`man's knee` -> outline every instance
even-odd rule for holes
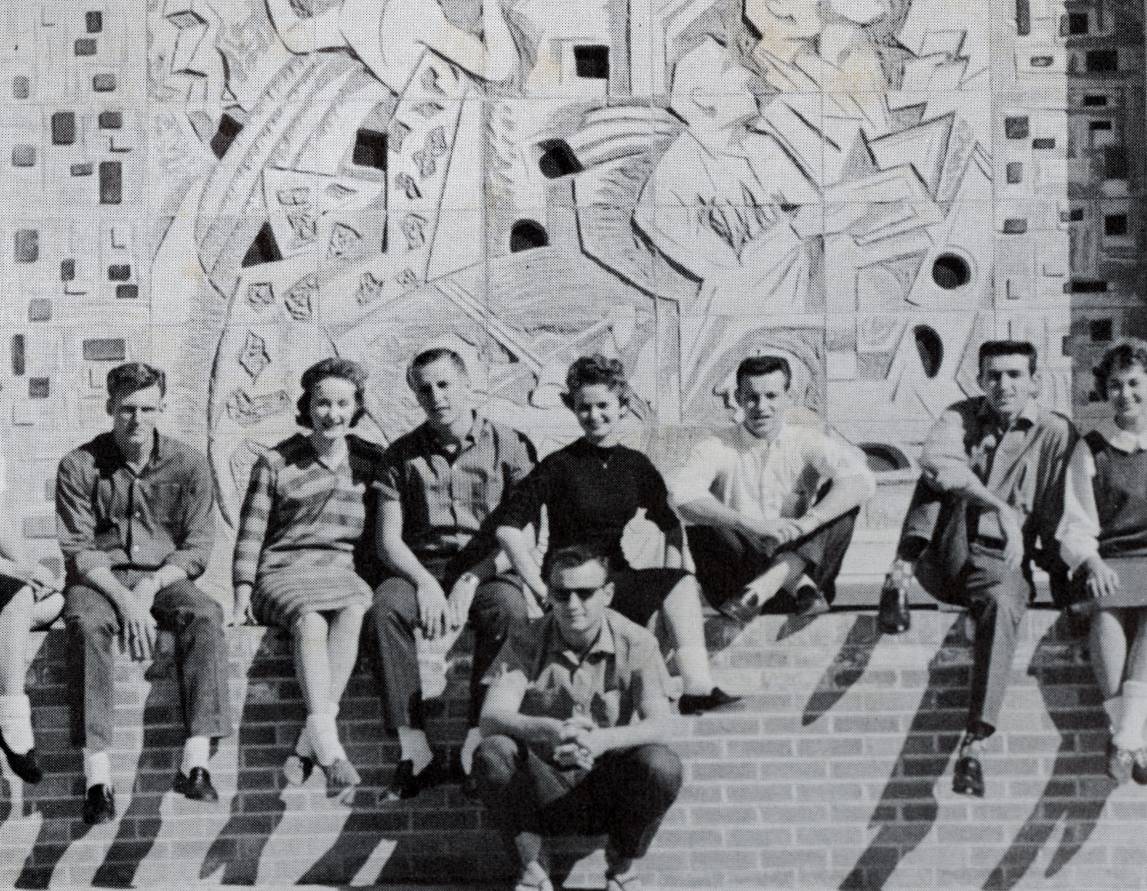
[[[520,589],[506,582],[496,581],[480,585],[470,609],[469,618],[475,631],[491,633],[503,637],[513,625],[527,622],[529,617],[525,599]]]
[[[512,738],[501,734],[484,738],[475,751],[472,770],[480,788],[488,790],[505,788],[512,780],[517,771],[518,763],[519,744]]]
[[[371,613],[376,627],[380,632],[389,627],[410,627],[418,623],[418,611],[417,596],[414,586],[403,578],[392,577],[385,580],[375,589]]]
[[[683,766],[680,758],[674,750],[663,744],[650,744],[639,747],[633,754],[633,769],[647,786],[652,787],[660,797],[672,799],[679,793],[683,780]]]
[[[70,636],[88,639],[110,638],[118,632],[118,619],[113,607],[100,595],[85,589],[80,591],[70,591],[67,596],[66,607],[64,612],[65,626]]]

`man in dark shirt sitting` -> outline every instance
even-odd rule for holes
[[[58,536],[66,567],[65,608],[73,739],[83,747],[86,784],[83,819],[91,824],[107,822],[116,816],[108,753],[113,741],[113,643],[117,638],[134,660],[146,660],[154,654],[157,622],[174,633],[181,708],[188,735],[174,789],[192,800],[218,800],[207,769],[211,740],[231,733],[227,678],[227,658],[221,606],[192,583],[205,570],[213,539],[213,484],[207,462],[201,454],[155,430],[165,395],[165,373],[145,364],[132,362],[109,371],[107,410],[114,428],[67,454],[59,465],[56,490]]]
[[[662,742],[668,737],[671,712],[663,681],[666,675],[657,642],[651,633],[608,608],[613,592],[607,557],[597,547],[573,546],[558,550],[550,560],[548,592],[553,608],[546,616],[513,631],[485,678],[489,687],[480,719],[485,738],[475,754],[474,772],[479,792],[500,825],[521,870],[517,888],[553,888],[542,864],[542,835],[606,834],[607,891],[635,891],[640,887],[634,863],[645,854],[663,817],[677,796],[683,778],[680,758]]]

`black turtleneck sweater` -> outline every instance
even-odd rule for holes
[[[507,526],[522,528],[538,519],[541,506],[546,505],[549,526],[548,553],[573,544],[596,544],[608,552],[615,568],[628,567],[621,548],[621,538],[625,527],[640,508],[646,509],[646,518],[666,533],[679,528],[680,522],[669,505],[664,481],[650,460],[642,453],[621,445],[605,448],[596,446],[582,438],[544,458],[490,518],[492,527]]]

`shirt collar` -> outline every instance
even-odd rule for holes
[[[1039,418],[1040,410],[1037,401],[1033,398],[1029,398],[1013,423],[1016,426],[1022,426],[1026,427],[1035,425]],[[977,417],[982,426],[990,425],[999,427],[999,419],[993,410],[988,399],[984,396],[977,412]]]
[[[753,434],[741,423],[737,423],[735,434],[739,448],[743,451],[749,451],[755,449],[769,449],[788,437],[791,425],[788,421],[783,420],[775,438],[771,441]]]
[[[157,431],[154,431],[152,448],[143,469],[147,469],[159,465],[169,454],[169,441]],[[108,453],[116,466],[128,468],[128,463],[115,438],[114,432],[109,431],[107,435]]]
[[[349,466],[350,460],[350,446],[349,441],[340,459],[334,463],[329,463],[324,457],[319,454],[312,441],[309,435],[301,435],[305,443],[305,448],[312,458],[318,463],[328,470],[334,472],[345,466]]]
[[[479,438],[485,434],[489,425],[489,421],[481,412],[474,410],[473,422],[467,432],[462,436],[461,443],[463,447],[475,444]],[[442,438],[427,421],[420,425],[419,429],[426,444],[436,450],[444,450],[444,442]]]
[[[1112,420],[1107,420],[1096,428],[1098,433],[1114,448],[1122,452],[1131,453],[1140,450],[1147,450],[1147,431],[1138,434],[1119,428]]]
[[[587,661],[591,661],[591,657],[615,655],[616,651],[615,635],[607,608],[597,638],[591,645],[583,658],[575,651],[569,648],[561,637],[556,618],[551,614],[548,619],[549,623],[549,644],[546,649],[550,655],[559,655],[568,663],[574,665]]]

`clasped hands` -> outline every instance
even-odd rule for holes
[[[120,651],[127,652],[134,661],[143,661],[153,658],[156,652],[157,630],[156,622],[150,611],[154,599],[160,588],[160,583],[154,576],[148,575],[139,581],[117,604],[121,622],[119,637]]]
[[[602,753],[598,744],[598,728],[591,718],[578,712],[557,727],[557,741],[553,748],[553,762],[564,769],[574,767],[584,770],[591,769],[596,760]]]
[[[778,548],[799,538],[806,533],[798,519],[781,517],[770,519],[762,519],[742,517],[740,524],[742,533],[753,540],[760,550],[769,555]]]

